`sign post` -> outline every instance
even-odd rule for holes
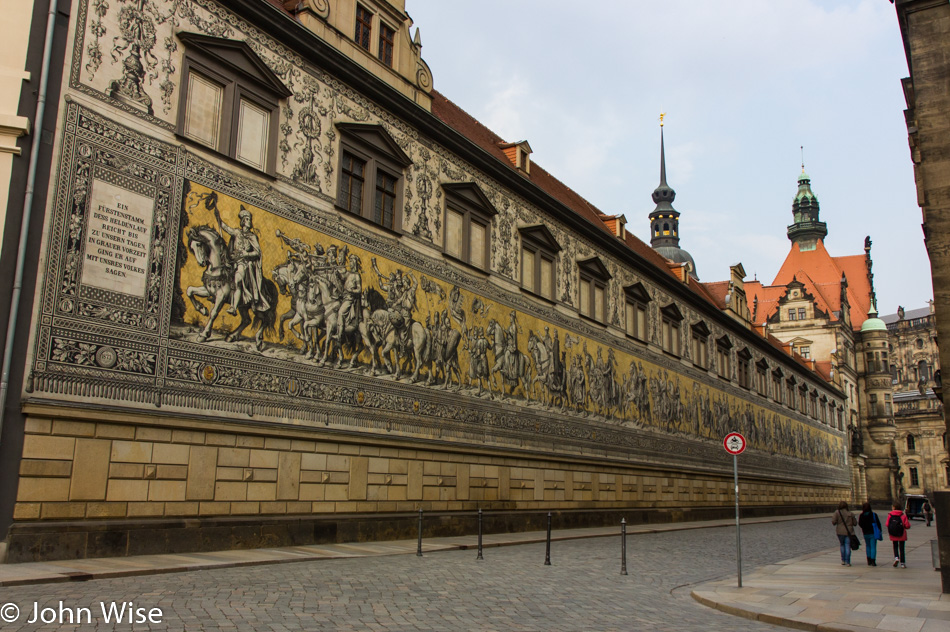
[[[740,532],[739,507],[739,493],[737,458],[745,449],[747,444],[743,435],[737,432],[731,432],[724,439],[723,444],[727,452],[733,455],[734,465],[735,512],[736,518],[737,571],[738,581],[738,588],[742,587],[741,541]]]

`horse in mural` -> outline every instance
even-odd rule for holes
[[[321,300],[325,317],[325,329],[327,334],[322,354],[317,362],[317,366],[322,366],[335,356],[337,369],[342,366],[345,351],[349,353],[350,360],[347,368],[356,368],[359,356],[364,348],[371,348],[371,341],[364,336],[365,329],[360,327],[361,318],[341,322],[340,309],[344,301],[340,285],[330,275],[334,267],[330,265],[328,270],[316,270],[310,277],[312,283],[319,288],[318,293]],[[362,314],[362,309],[357,310]]]
[[[486,334],[491,341],[495,360],[491,373],[492,377],[495,373],[500,373],[503,381],[500,388],[501,395],[505,395],[505,384],[509,387],[509,394],[513,395],[518,386],[522,388],[525,398],[529,400],[530,368],[528,358],[524,353],[517,349],[513,341],[508,341],[509,335],[503,326],[494,319],[490,319]]]
[[[230,258],[225,240],[217,230],[207,225],[190,227],[187,236],[189,249],[194,255],[199,266],[203,267],[202,286],[191,286],[186,289],[186,295],[200,314],[209,318],[198,337],[199,343],[209,339],[215,321],[224,305],[229,305],[234,292],[234,265]],[[255,343],[258,351],[263,350],[263,335],[265,331],[271,332],[275,331],[278,292],[275,282],[264,278],[260,291],[269,306],[267,310],[252,309],[247,301],[235,306],[241,318],[239,325],[225,336],[227,342],[234,342],[249,325],[256,325]],[[210,312],[197,298],[208,299],[211,304]]]
[[[411,318],[407,321],[397,310],[386,307],[386,301],[377,290],[371,288],[363,292],[363,316],[360,327],[367,348],[371,355],[373,366],[373,375],[378,375],[377,356],[386,371],[398,380],[407,370],[408,363],[413,363],[413,371],[410,377],[411,382],[418,381],[421,368],[426,367],[428,372],[428,385],[434,383],[435,379],[431,366],[430,335],[422,323]]]
[[[325,312],[320,296],[319,286],[311,280],[308,267],[295,256],[291,256],[287,262],[274,268],[272,275],[280,293],[291,297],[291,308],[280,317],[277,328],[279,341],[284,341],[284,322],[291,320],[286,330],[303,343],[302,352],[308,360],[317,356],[321,330],[325,331]],[[299,326],[299,332],[294,328]]]
[[[540,400],[549,408],[559,405],[563,411],[566,403],[566,383],[564,376],[563,366],[556,354],[535,332],[530,331],[528,341],[528,350],[533,359],[536,370],[536,374],[530,383],[531,392],[540,392]]]

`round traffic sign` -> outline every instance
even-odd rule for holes
[[[739,455],[744,451],[747,445],[746,441],[742,434],[735,432],[727,434],[724,439],[723,444],[727,452],[733,455]]]

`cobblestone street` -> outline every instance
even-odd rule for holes
[[[735,536],[733,528],[708,528],[628,537],[628,577],[620,576],[620,537],[553,542],[551,567],[544,566],[544,544],[536,544],[485,549],[485,561],[475,562],[476,551],[451,551],[432,553],[420,558],[410,555],[281,564],[118,579],[0,588],[0,601],[17,603],[21,614],[17,622],[0,626],[3,631],[77,629],[68,625],[25,623],[32,615],[34,601],[43,607],[90,608],[93,622],[79,629],[131,629],[130,624],[105,624],[98,602],[133,602],[136,608],[162,608],[162,623],[147,625],[152,630],[596,630],[759,630],[779,628],[723,614],[692,601],[685,586],[735,573]],[[836,545],[829,520],[816,519],[743,526],[743,560],[745,570]]]

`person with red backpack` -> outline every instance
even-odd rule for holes
[[[905,544],[907,540],[907,531],[911,526],[907,517],[903,511],[899,503],[894,503],[892,511],[888,513],[886,521],[886,526],[890,539],[892,542],[895,558],[893,566],[896,567],[906,568]]]

